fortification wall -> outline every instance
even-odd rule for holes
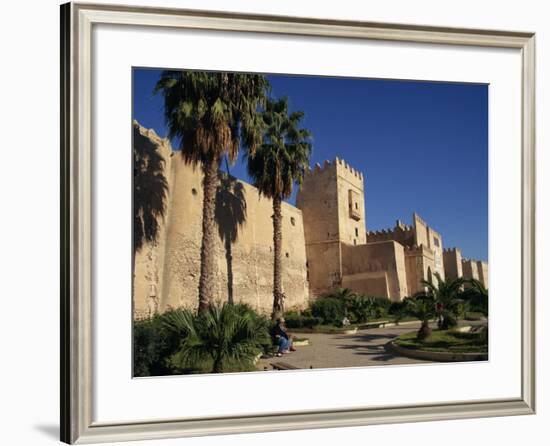
[[[316,297],[332,289],[341,285],[341,260],[338,212],[339,206],[338,187],[337,189],[338,177],[335,163],[327,163],[322,167],[318,164],[311,170],[306,173],[302,186],[297,194],[296,202],[297,206],[302,212],[304,229],[305,245],[308,262],[308,275],[311,297]]]
[[[363,175],[344,161],[336,158],[334,162],[336,166],[337,178],[339,228],[340,241],[352,245],[361,245],[366,243],[366,225],[365,202]]]
[[[354,169],[344,161],[337,158],[333,161],[325,161],[323,165],[318,164],[306,174],[301,188],[297,195],[297,207],[303,211],[304,228],[311,295],[315,297],[342,285],[342,244],[361,245],[366,243],[365,208],[363,176],[360,172]]]
[[[216,257],[215,285],[216,293],[211,300],[221,302],[226,301],[232,296],[234,302],[243,302],[267,314],[272,311],[273,257],[273,246],[272,201],[260,196],[257,189],[246,183],[222,175],[216,199],[216,225],[218,233],[215,249]],[[157,262],[161,267],[159,271],[159,311],[182,306],[194,308],[198,305],[198,285],[200,270],[200,250],[202,234],[202,174],[200,168],[186,164],[175,152],[171,158],[169,176],[170,196],[162,250],[158,251]],[[286,296],[285,307],[301,309],[307,307],[309,299],[303,219],[301,210],[284,202],[282,206],[283,224],[283,290]],[[150,280],[141,270],[136,269],[134,284],[135,303],[141,300]]]
[[[467,259],[463,259],[462,262],[463,277],[466,279],[474,279],[479,280],[479,274],[477,262],[473,260]]]
[[[489,279],[488,262],[478,261],[477,262],[479,280],[481,281],[485,288],[489,289]]]
[[[157,242],[145,243],[142,248],[134,253],[133,276],[133,313],[136,318],[149,317],[160,309],[160,296],[162,296],[162,279],[164,271],[164,258],[166,247],[166,224],[168,217],[168,208],[164,218],[158,221],[159,226]],[[164,174],[170,191],[172,178],[171,173],[172,149],[168,140],[159,137],[154,130],[144,128],[134,121],[133,126],[133,143],[136,150],[145,156],[152,151],[160,155],[164,161]],[[171,195],[167,195],[167,204]]]
[[[389,298],[397,302],[408,295],[404,249],[402,245],[393,241],[385,241],[356,246],[342,244],[342,262],[343,278],[342,285],[370,295]]]
[[[386,229],[374,231],[367,231],[367,243],[370,243],[384,241],[393,240],[398,242],[404,246],[413,246],[415,242],[414,228],[409,225],[405,225],[398,220],[396,226],[392,229]]]
[[[444,250],[443,255],[444,265],[446,277],[449,279],[455,279],[463,277],[462,261],[462,257],[460,249],[456,248],[450,248]]]
[[[405,257],[407,284],[410,295],[413,295],[424,290],[424,286],[421,281],[433,279],[433,273],[435,268],[434,255],[432,250],[423,245],[421,246],[405,247],[404,251]]]

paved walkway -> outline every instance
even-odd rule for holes
[[[272,370],[271,363],[276,362],[285,362],[300,368],[324,368],[404,364],[425,363],[425,361],[399,356],[385,351],[384,345],[394,338],[404,333],[419,329],[419,323],[415,323],[394,327],[361,330],[353,334],[328,334],[312,333],[302,334],[296,332],[296,336],[301,338],[306,337],[311,341],[309,346],[296,347],[297,351],[278,357],[260,360],[257,365],[260,370],[265,369]]]

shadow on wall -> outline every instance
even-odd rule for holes
[[[138,127],[134,126],[133,141],[134,169],[133,182],[133,240],[134,254],[146,244],[156,242],[159,232],[161,222],[165,215],[168,192],[168,183],[164,173],[165,160],[158,151],[156,145],[148,138],[141,134]]]
[[[234,178],[226,174],[220,173],[220,182],[217,191],[216,196],[215,217],[218,228],[219,235],[224,243],[225,254],[227,267],[228,302],[233,304],[233,278],[232,255],[232,245],[237,241],[239,229],[243,226],[246,220],[246,202],[244,188],[242,184]]]

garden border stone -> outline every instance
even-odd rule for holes
[[[439,362],[455,362],[478,361],[488,361],[488,353],[471,353],[443,352],[439,352],[422,350],[405,348],[394,343],[394,341],[391,341],[385,344],[385,349],[390,352],[416,359],[420,359]]]

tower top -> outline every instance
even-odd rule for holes
[[[336,157],[332,160],[325,160],[322,165],[320,163],[316,163],[313,168],[308,168],[305,175],[315,175],[324,173],[328,171],[332,172],[336,171],[341,174],[349,175],[363,181],[363,173],[360,171],[354,168],[344,160]]]

